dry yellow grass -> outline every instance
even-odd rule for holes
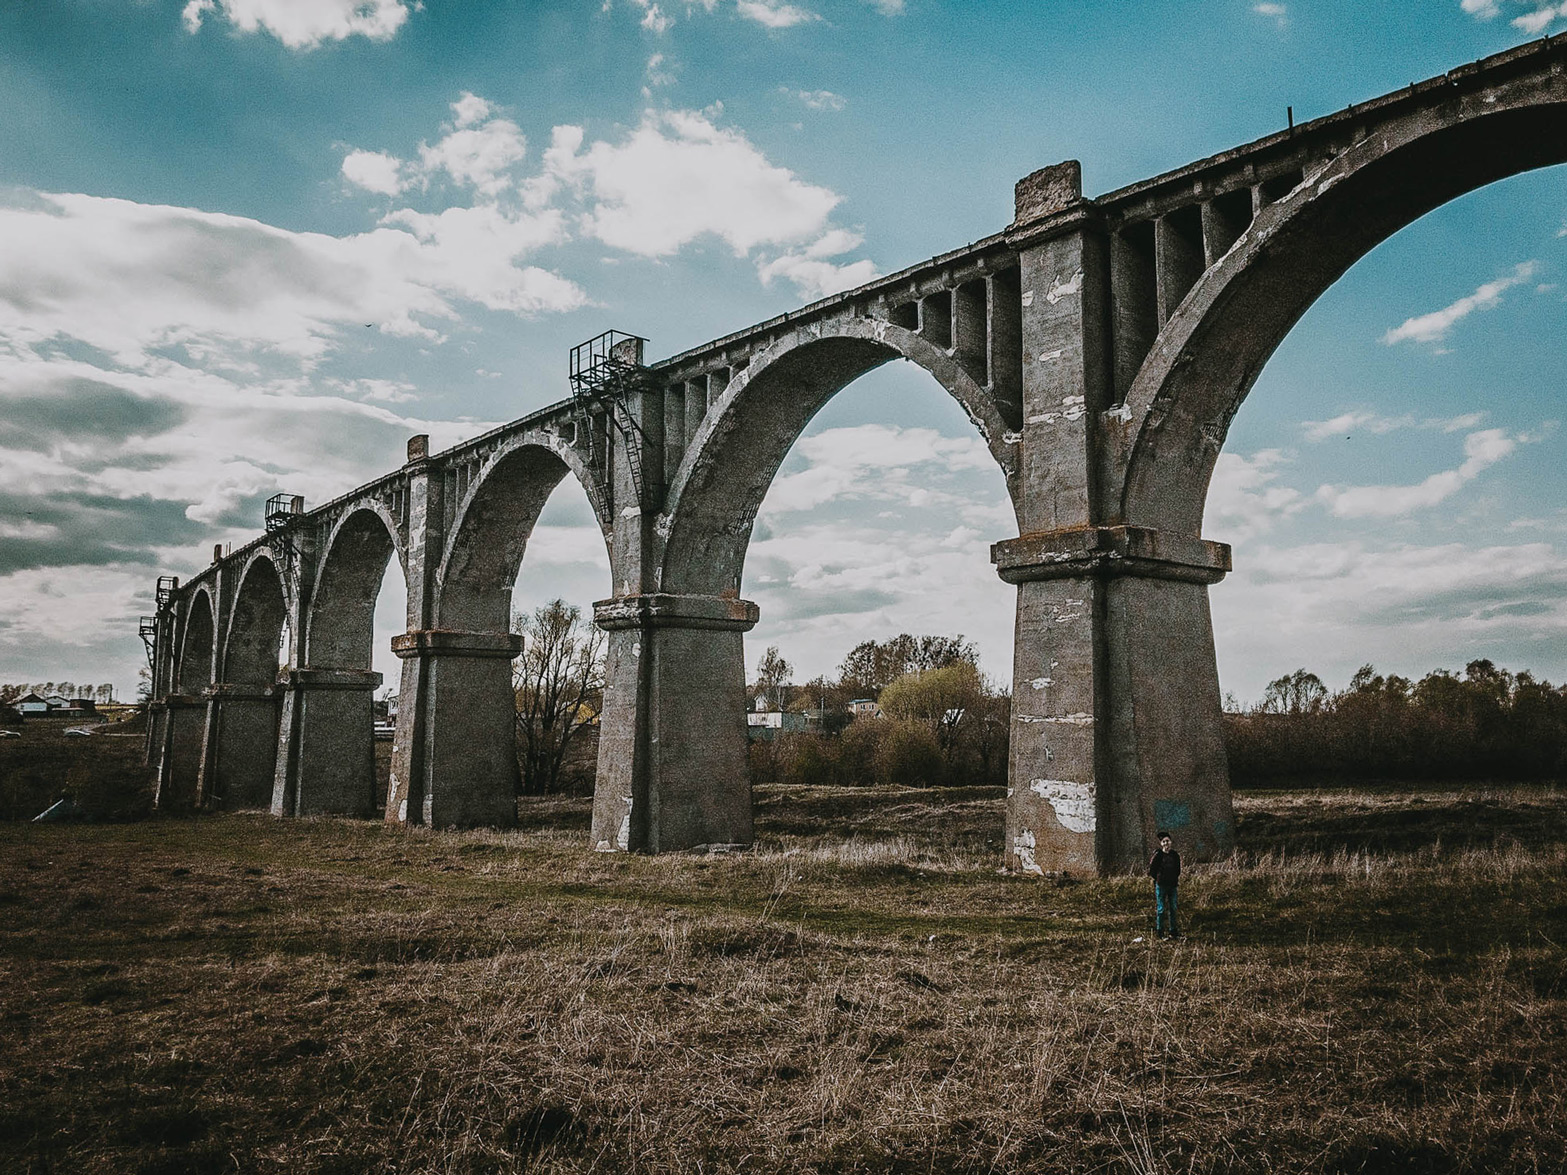
[[[407,833],[368,823],[238,816],[76,829],[0,826],[0,1170],[152,1172],[1224,1171],[1560,1171],[1567,1106],[1567,906],[1562,895],[1567,799],[1551,788],[1243,795],[1238,859],[1193,870],[1183,891],[1188,941],[1149,941],[1146,883],[1138,878],[1036,880],[999,873],[1000,794],[770,788],[760,793],[758,848],[723,856],[620,857],[583,853],[586,805],[569,799],[528,802],[517,832]]]

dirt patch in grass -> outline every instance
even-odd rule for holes
[[[1001,794],[761,788],[756,848],[720,856],[633,857],[585,852],[588,804],[576,799],[524,801],[519,831],[434,834],[362,822],[229,816],[108,826],[0,827],[0,1169],[27,1172],[977,1171],[1310,1172],[1558,1170],[1567,1111],[1567,983],[1562,966],[1567,850],[1548,832],[1567,817],[1567,800],[1549,789],[1243,795],[1239,804],[1243,851],[1235,861],[1194,868],[1181,891],[1189,939],[1152,942],[1145,881],[1116,877],[1063,885],[1000,872]],[[1423,842],[1400,821],[1436,806],[1466,834],[1428,824]]]

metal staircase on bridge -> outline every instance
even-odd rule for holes
[[[587,436],[591,467],[599,481],[599,489],[606,503],[613,501],[613,445],[608,429],[597,427],[602,420],[622,437],[625,458],[639,504],[649,505],[649,491],[644,474],[642,452],[649,440],[631,406],[630,397],[658,388],[656,376],[642,363],[645,339],[612,329],[571,348],[569,372],[573,411],[580,435]]]

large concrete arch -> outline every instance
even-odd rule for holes
[[[202,807],[248,808],[268,806],[272,792],[278,728],[277,686],[280,641],[291,612],[285,578],[268,547],[255,550],[242,568],[225,629],[219,666],[219,680],[210,691],[217,703],[208,721],[208,749],[203,756],[198,801]]]
[[[607,540],[611,519],[605,500],[581,453],[556,433],[528,427],[496,443],[483,460],[464,467],[454,482],[460,492],[439,532],[445,539],[429,552],[435,571],[423,595],[410,583],[409,631],[393,643],[403,661],[397,737],[386,819],[436,825],[511,824],[515,821],[518,774],[511,662],[521,649],[521,638],[511,634],[511,595],[537,520],[554,490],[570,475],[583,487]]]
[[[1264,209],[1226,255],[1200,278],[1165,325],[1128,392],[1125,406],[1139,426],[1127,465],[1120,508],[1123,522],[1188,535],[1199,533],[1209,480],[1231,421],[1270,356],[1309,306],[1355,263],[1391,235],[1446,202],[1497,180],[1567,160],[1567,77],[1559,72],[1527,77],[1501,96],[1494,90],[1459,100],[1450,111],[1419,110],[1385,124],[1304,178],[1289,194]]]
[[[1017,435],[1008,429],[990,394],[946,351],[912,331],[880,319],[844,317],[792,333],[752,358],[704,421],[670,485],[661,527],[668,535],[660,566],[660,591],[713,596],[738,593],[753,521],[781,464],[812,419],[831,399],[860,376],[894,359],[905,358],[929,373],[966,413],[988,445],[1004,476],[1015,513],[1019,508],[1017,485]]]
[[[205,689],[212,681],[216,648],[216,613],[211,588],[202,584],[192,595],[185,615],[183,636],[176,674],[176,693],[188,695],[196,694]]]
[[[214,592],[208,584],[199,584],[187,596],[173,672],[174,691],[162,699],[161,737],[155,751],[158,782],[155,803],[159,811],[180,811],[194,806],[198,800],[203,763],[209,691],[212,683],[218,642],[217,615]]]
[[[382,678],[372,670],[374,614],[381,583],[393,557],[405,569],[406,557],[396,520],[382,501],[372,498],[350,504],[335,520],[326,538],[308,603],[300,610],[302,663],[289,672],[283,699],[276,765],[270,792],[275,815],[326,813],[367,816],[375,811],[374,693]]]
[[[906,358],[926,371],[956,400],[985,439],[1006,480],[1014,511],[1019,510],[1017,432],[1009,430],[996,400],[955,357],[957,353],[884,318],[849,313],[810,323],[776,338],[753,354],[708,410],[664,491],[664,509],[649,526],[618,536],[617,597],[596,607],[596,620],[610,632],[593,828],[597,848],[660,851],[706,843],[743,843],[752,840],[752,808],[746,756],[744,634],[759,618],[756,606],[739,598],[745,556],[756,514],[784,458],[818,411],[853,380],[894,359]]]
[[[568,474],[574,476],[588,498],[602,531],[609,527],[608,513],[596,484],[577,450],[553,434],[530,431],[501,444],[483,465],[457,506],[437,578],[440,585],[435,611],[439,628],[463,631],[509,632],[511,592],[523,563],[528,540],[549,497]]]
[[[395,521],[381,502],[362,502],[337,519],[326,540],[311,598],[304,612],[303,665],[309,668],[344,668],[368,670],[372,664],[374,615],[377,595],[390,562],[395,557],[406,578],[406,557]]]
[[[290,612],[286,585],[269,550],[255,552],[241,573],[223,643],[220,677],[223,682],[267,688],[277,681],[279,641]]]

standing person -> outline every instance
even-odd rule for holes
[[[1177,919],[1177,894],[1181,865],[1179,854],[1173,848],[1172,838],[1168,832],[1161,831],[1157,834],[1160,848],[1152,856],[1148,869],[1149,875],[1154,881],[1155,911],[1155,934],[1164,937],[1166,915],[1168,918],[1168,937],[1179,940],[1180,936]]]

